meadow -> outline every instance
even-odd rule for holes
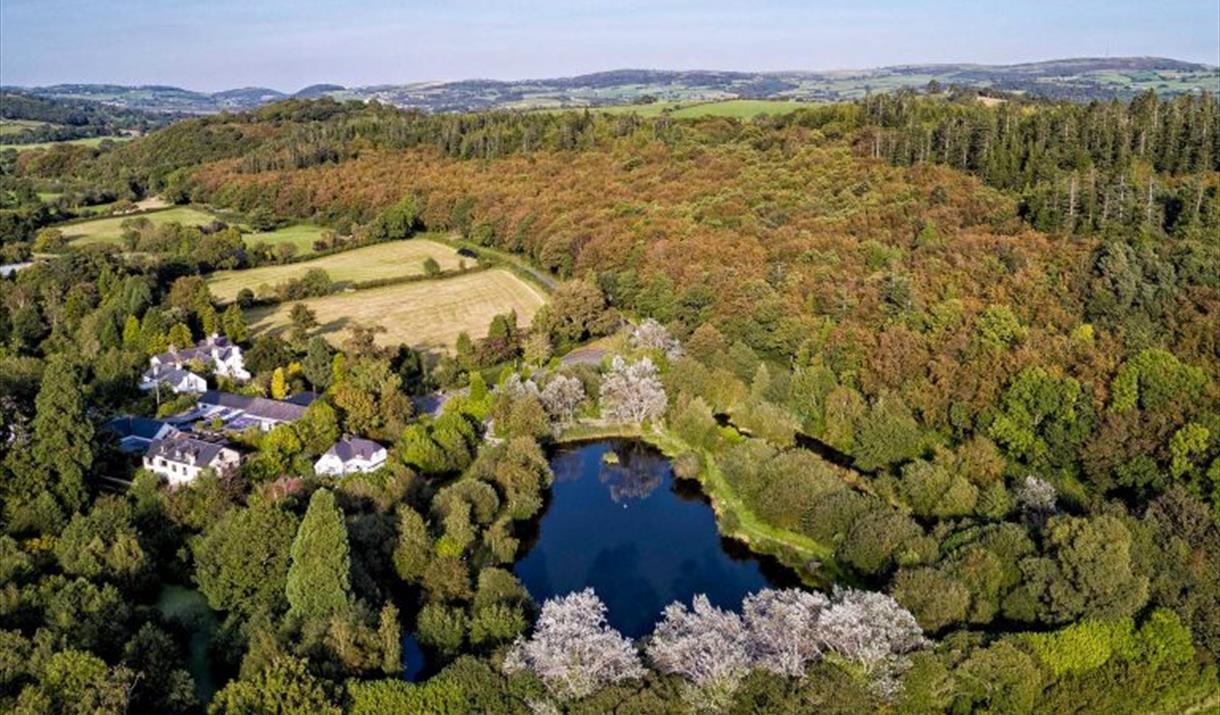
[[[453,248],[424,238],[388,242],[341,252],[312,260],[282,265],[274,265],[242,270],[220,271],[210,275],[209,286],[214,296],[225,302],[234,299],[243,287],[256,291],[263,285],[271,286],[304,276],[310,269],[319,268],[325,270],[334,282],[359,282],[383,280],[424,274],[423,263],[427,258],[435,259],[443,271],[459,268],[462,259]],[[467,265],[474,267],[474,259],[469,259]]]
[[[321,238],[326,229],[317,225],[305,223],[298,223],[276,229],[272,231],[249,233],[244,236],[246,245],[253,247],[261,243],[269,244],[274,247],[283,244],[290,244],[295,246],[299,255],[313,253],[313,243]]]
[[[100,243],[119,243],[122,237],[121,223],[128,219],[138,217],[146,218],[156,224],[176,222],[185,225],[201,225],[216,220],[216,216],[204,210],[187,206],[177,206],[171,208],[141,213],[106,217],[87,221],[64,224],[58,226],[68,240],[81,244]]]
[[[61,144],[71,144],[92,147],[96,147],[104,141],[122,142],[131,140],[129,137],[115,136],[103,136],[101,137],[91,137],[76,139],[66,140],[58,142],[44,142],[21,144],[0,144],[0,151],[11,149],[17,150],[18,152],[37,149],[46,149]]]
[[[347,329],[353,323],[382,325],[387,331],[377,336],[377,343],[384,345],[407,344],[418,349],[449,350],[454,346],[460,333],[465,331],[473,338],[485,337],[490,321],[496,315],[515,309],[520,325],[528,325],[545,300],[541,292],[505,269],[493,269],[437,280],[412,282],[372,289],[355,291],[300,301],[314,311],[320,324],[318,332],[337,345],[347,338]],[[282,330],[289,322],[288,318],[293,302],[254,308],[246,312],[253,333]]]

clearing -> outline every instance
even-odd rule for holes
[[[186,206],[120,215],[80,222],[61,224],[55,227],[61,229],[67,239],[81,244],[98,243],[119,243],[122,237],[121,223],[128,219],[139,217],[147,218],[156,225],[175,222],[185,225],[202,225],[216,220],[216,216],[203,210]]]
[[[326,229],[316,225],[305,223],[300,223],[283,227],[267,232],[257,232],[244,235],[244,240],[247,246],[253,247],[263,242],[274,247],[283,244],[290,244],[296,247],[298,255],[304,255],[314,252],[313,243],[321,238]]]
[[[361,282],[390,279],[424,274],[423,261],[430,257],[436,260],[442,270],[458,269],[462,259],[452,247],[419,237],[410,239],[394,241],[353,249],[306,261],[281,265],[266,266],[242,270],[218,271],[209,278],[208,284],[213,294],[222,301],[232,300],[243,287],[256,291],[263,284],[271,286],[304,276],[312,268],[323,268],[334,282]],[[475,267],[475,259],[466,259],[469,267]]]
[[[460,333],[465,331],[473,338],[484,337],[493,316],[515,309],[520,326],[528,325],[545,300],[539,291],[506,269],[491,269],[443,279],[413,282],[310,299],[300,301],[314,311],[321,326],[318,331],[334,343],[340,343],[347,338],[346,330],[353,322],[383,325],[388,331],[377,336],[377,343],[384,345],[406,344],[419,349],[452,349]],[[292,301],[274,306],[252,309],[246,313],[253,332],[280,329],[287,325]]]

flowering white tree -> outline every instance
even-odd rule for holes
[[[537,384],[531,379],[522,380],[521,375],[514,373],[507,377],[501,385],[496,389],[497,393],[503,394],[514,400],[530,395],[538,398],[540,394]]]
[[[1057,492],[1053,484],[1036,476],[1029,475],[1017,490],[1015,496],[1017,503],[1025,514],[1036,520],[1044,520],[1057,511]]]
[[[533,635],[527,640],[519,637],[506,656],[503,667],[506,672],[511,673],[528,670],[536,674],[554,696],[563,699],[581,698],[590,694],[600,687],[626,679],[642,677],[645,672],[637,652],[631,641],[606,623],[606,607],[591,588],[547,601],[543,605]]]
[[[675,602],[666,607],[663,618],[652,635],[646,650],[648,656],[661,672],[681,675],[691,681],[698,689],[697,695],[702,703],[717,708],[725,705],[752,665],[745,628],[738,614],[713,607],[703,594],[694,597],[690,611],[684,604]]]
[[[586,399],[586,395],[583,385],[579,379],[562,375],[558,375],[549,381],[539,396],[544,408],[552,420],[561,424],[571,422],[580,406]]]
[[[632,329],[629,337],[629,341],[632,348],[638,350],[657,350],[666,356],[670,360],[675,360],[682,355],[682,348],[680,342],[674,338],[666,327],[654,319],[648,318]]]
[[[818,629],[820,615],[831,603],[826,596],[817,592],[808,592],[798,589],[765,589],[743,599],[742,618],[748,634],[750,655],[755,666],[786,676],[797,677],[804,675],[807,665],[820,657],[821,651]]]
[[[619,356],[615,356],[601,386],[600,394],[603,416],[612,420],[628,422],[640,422],[646,419],[659,419],[667,408],[667,398],[655,365],[648,357],[629,364]]]
[[[929,644],[913,615],[886,594],[849,588],[843,589],[836,587],[833,596],[833,604],[822,612],[818,621],[818,637],[825,649],[861,666],[865,672],[873,676],[876,689],[883,695],[893,695],[899,685],[895,677],[910,665],[905,655]]]

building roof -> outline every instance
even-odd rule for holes
[[[213,336],[199,342],[195,346],[178,349],[172,348],[168,351],[156,355],[155,359],[162,363],[178,364],[197,360],[208,362],[214,359],[213,353],[214,349],[217,357],[222,360],[228,360],[234,352],[241,350],[231,344],[227,338],[222,336]]]
[[[170,461],[181,463],[188,463],[205,466],[209,464],[228,446],[228,442],[214,442],[197,439],[182,433],[176,433],[163,439],[153,441],[148,450],[147,455],[154,457],[160,457]]]
[[[213,390],[209,390],[199,397],[199,404],[218,406],[242,410],[248,415],[270,421],[290,422],[300,419],[305,413],[306,407],[288,402],[259,397],[251,397]]]
[[[341,440],[337,442],[328,450],[326,454],[335,456],[345,463],[357,458],[368,460],[372,458],[375,453],[384,449],[381,445],[371,440],[345,435]]]
[[[320,397],[319,393],[310,391],[306,391],[288,397],[282,401],[292,404],[307,407]]]
[[[120,438],[133,437],[148,440],[155,439],[160,430],[169,424],[164,421],[148,418],[129,416],[118,416],[105,423],[105,428],[115,434]]]
[[[163,369],[153,368],[144,375],[148,381],[156,381],[164,384],[177,385],[189,377],[196,377],[203,381],[203,378],[186,369],[173,367]]]

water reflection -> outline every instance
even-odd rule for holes
[[[705,593],[717,606],[737,608],[743,596],[768,585],[787,586],[797,583],[794,574],[770,560],[753,557],[740,544],[720,538],[712,511],[696,484],[674,480],[668,459],[646,445],[630,440],[606,440],[561,448],[550,461],[556,477],[552,496],[533,533],[523,535],[523,556],[514,569],[537,600],[592,586],[608,605],[610,622],[632,638],[650,633],[664,606],[675,600],[688,601],[695,593]],[[606,464],[602,457],[611,450],[617,455],[618,464]]]

